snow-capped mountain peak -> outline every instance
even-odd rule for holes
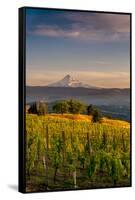
[[[96,88],[96,87],[88,85],[88,84],[83,83],[78,80],[75,79],[68,74],[69,75],[67,75],[62,79],[61,80],[54,83],[48,85],[48,87],[77,87],[92,88]]]

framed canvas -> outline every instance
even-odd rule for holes
[[[75,190],[103,188],[126,187],[131,186],[131,82],[131,13],[109,12],[59,9],[30,7],[24,7],[19,9],[19,191],[24,193]]]

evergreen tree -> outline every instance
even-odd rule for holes
[[[96,111],[95,109],[93,113],[92,122],[96,123],[94,122],[101,122],[102,116],[100,111],[96,109]]]
[[[33,103],[30,107],[28,111],[28,113],[36,114],[40,115],[44,115],[48,113],[48,108],[47,103],[43,102],[35,102],[37,103]]]

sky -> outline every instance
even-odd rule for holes
[[[58,81],[68,74],[78,80],[91,85],[108,88],[126,88],[130,87],[130,15],[126,14],[114,14],[90,12],[80,12],[56,10],[38,9],[32,9],[28,8],[26,11],[26,85],[44,86],[54,82]]]

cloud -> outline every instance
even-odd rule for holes
[[[33,34],[42,36],[57,37],[75,37],[79,36],[80,33],[78,31],[72,30],[65,30],[55,25],[55,26],[44,25],[40,26],[42,25],[38,26],[37,26],[35,30],[34,29]]]
[[[82,40],[100,41],[103,42],[113,41],[126,40],[130,38],[130,15],[115,14],[93,13],[72,12],[68,12],[64,11],[66,12],[56,14],[56,20],[53,14],[53,19],[50,17],[52,21],[50,23],[45,20],[38,24],[38,23],[33,25],[35,26],[27,33],[29,34],[33,34],[39,36],[57,37],[62,38],[60,37],[69,38],[74,38]],[[60,21],[63,20],[63,22]]]
[[[80,23],[83,24],[83,25],[96,30],[101,30],[106,31],[104,30],[111,32],[129,32],[130,30],[130,16],[128,15],[116,14],[94,13],[90,13],[92,14],[85,13],[85,17],[83,13],[71,13],[73,14],[68,14],[66,17],[70,19],[72,19],[73,22],[80,24]]]

